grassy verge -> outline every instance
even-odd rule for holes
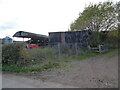
[[[114,54],[112,55],[111,55],[108,57],[109,59],[114,57],[118,55]]]
[[[113,54],[109,56],[106,58],[110,59],[115,57],[119,55],[116,54]]]
[[[53,68],[56,68],[60,66],[59,63],[55,62],[49,62],[43,65],[44,66],[36,67],[30,67],[32,68],[24,67],[18,67],[15,65],[8,65],[10,66],[6,65],[3,65],[2,67],[2,71],[13,72],[28,72],[37,71],[41,71]]]
[[[75,57],[76,58],[66,59],[62,61],[66,62],[70,62],[75,61],[84,60],[89,58],[103,55],[114,51],[117,51],[117,49],[111,49],[102,53],[85,53],[84,55]],[[111,55],[111,57],[112,57],[112,56]],[[114,56],[113,55],[113,57],[114,57]]]
[[[82,54],[84,55],[73,57],[75,58],[68,59],[64,59],[58,62],[54,61],[50,61],[46,63],[44,61],[44,63],[41,67],[40,65],[35,67],[19,67],[16,65],[2,65],[2,71],[13,72],[19,72],[17,73],[22,72],[28,72],[37,71],[41,71],[54,68],[58,68],[58,67],[62,66],[64,62],[68,63],[67,62],[77,61],[84,60],[89,58],[103,55],[114,51],[117,51],[117,49],[111,49],[113,50],[109,50],[105,52],[101,53],[90,53],[92,52],[88,53],[89,52]],[[63,62],[62,65],[61,64],[61,62]],[[111,56],[112,57],[115,55]]]

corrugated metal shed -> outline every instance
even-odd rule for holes
[[[16,32],[13,36],[14,37],[28,38],[30,38],[32,39],[28,41],[28,43],[41,44],[42,43],[43,44],[48,43],[48,36],[39,34],[37,34],[29,32],[21,31]]]
[[[89,33],[89,31],[85,30],[81,31],[74,31],[60,32],[50,32],[49,35],[49,43],[51,44],[55,44],[59,43],[64,44],[72,44],[77,43],[81,45],[82,46],[88,46],[88,40],[87,40]]]
[[[28,38],[48,38],[48,36],[39,34],[37,34],[29,32],[21,31],[16,32],[13,36],[13,37],[17,37]]]

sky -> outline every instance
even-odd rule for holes
[[[85,7],[89,5],[91,1],[91,3],[97,3],[107,1],[109,0],[0,0],[0,38],[4,38],[6,36],[12,37],[17,31],[25,31],[39,34],[48,35],[49,31],[50,32],[67,31],[69,29],[70,25],[79,15],[79,13],[83,11]],[[120,0],[110,0],[109,1],[117,2]]]

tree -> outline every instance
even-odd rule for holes
[[[80,13],[78,18],[71,24],[70,29],[71,30],[80,30],[85,29],[83,30],[89,29],[95,31],[103,31],[112,29],[117,27],[118,20],[117,18],[118,14],[117,9],[117,4],[113,4],[112,2],[103,2],[105,3],[93,4],[95,5],[91,4],[87,7],[86,7],[82,13]]]
[[[70,25],[70,29],[71,31],[76,30],[88,30],[93,31],[92,34],[91,39],[92,37],[92,42],[90,43],[95,44],[100,44],[99,36],[99,32],[101,31],[105,31],[116,30],[118,26],[118,18],[117,20],[118,14],[118,6],[117,2],[115,5],[113,2],[102,2],[104,3],[95,4],[91,4],[87,7],[85,7],[84,11],[81,13],[80,13],[78,18]]]

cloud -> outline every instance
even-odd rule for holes
[[[16,28],[18,26],[17,23],[13,22],[6,22],[2,24],[0,24],[0,30],[7,30]]]

